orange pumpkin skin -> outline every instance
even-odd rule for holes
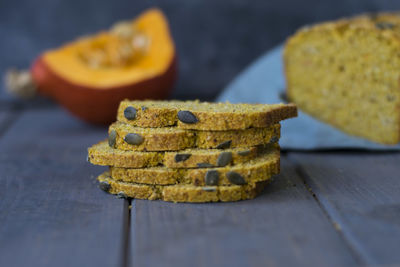
[[[128,84],[101,90],[87,86],[72,83],[60,77],[52,71],[40,57],[36,59],[31,68],[31,73],[40,94],[52,98],[74,115],[88,122],[96,124],[109,124],[116,120],[117,111],[120,101],[127,99],[136,99],[140,100],[149,99],[164,99],[168,97],[171,92],[176,79],[177,65],[176,54],[166,72],[158,76],[132,84]]]

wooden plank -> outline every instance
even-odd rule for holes
[[[1,154],[0,159],[0,239],[0,266],[117,266],[123,264],[122,255],[124,243],[123,233],[127,224],[127,201],[115,199],[98,189],[94,177],[105,169],[93,166],[86,162],[87,147],[105,137],[106,128],[92,127],[76,120],[58,109],[52,110],[26,111],[0,139]]]
[[[375,265],[400,265],[400,255],[399,251],[400,241],[400,177],[399,173],[400,153],[351,153],[339,152],[335,153],[307,154],[303,153],[291,154],[290,158],[299,163],[305,180],[329,215],[342,231],[344,237],[351,245],[353,249],[362,259],[366,264]]]
[[[12,120],[17,117],[17,112],[14,112],[12,111],[10,106],[0,110],[0,138],[7,130],[12,123]]]
[[[131,266],[190,266],[347,266],[356,264],[356,260],[350,252],[340,236],[296,174],[294,166],[290,164],[283,158],[282,173],[267,189],[261,196],[253,200],[231,203],[201,204],[177,204],[154,201],[137,200],[133,201],[131,213]]]

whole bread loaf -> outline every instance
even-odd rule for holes
[[[301,110],[350,134],[384,144],[395,144],[400,142],[400,15],[395,13],[380,13],[382,14],[366,15],[319,24],[301,29],[287,41],[284,52],[285,73],[287,82],[287,95]]]

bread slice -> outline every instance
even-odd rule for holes
[[[229,165],[234,165],[239,163],[243,163],[255,158],[258,154],[258,150],[262,150],[262,147],[237,148],[229,149],[186,149],[181,151],[167,152],[151,152],[133,151],[119,150],[110,147],[107,141],[103,141],[94,145],[88,149],[88,161],[93,164],[98,165],[131,168],[135,168],[152,167],[160,165],[170,168],[197,168],[206,165],[217,166],[222,153],[230,153],[232,158]]]
[[[134,126],[145,127],[157,127],[176,126],[183,129],[210,130],[237,130],[241,129],[266,127],[278,123],[282,120],[297,116],[297,107],[293,104],[276,104],[272,105],[262,104],[242,104],[220,103],[213,103],[194,101],[133,101],[125,100],[120,103],[117,120]]]
[[[109,193],[118,195],[120,197],[125,197],[154,200],[159,199],[171,202],[191,202],[195,203],[208,202],[216,202],[220,201],[224,202],[251,199],[255,197],[264,189],[268,182],[269,181],[260,182],[252,184],[248,184],[240,186],[236,185],[230,186],[213,186],[201,187],[190,185],[172,185],[168,186],[152,185],[148,185],[133,183],[129,183],[113,180],[106,171],[97,178],[100,183],[100,188]]]
[[[226,185],[251,183],[268,180],[274,175],[279,173],[280,167],[280,153],[278,144],[273,146],[258,157],[245,163],[241,163],[231,166],[208,168],[186,169],[178,169],[163,167],[158,167],[140,168],[134,169],[130,168],[110,167],[110,174],[112,178],[119,181],[158,185],[185,184],[191,184],[196,186],[215,185]]]
[[[284,57],[288,98],[297,104],[300,109],[313,116],[336,127],[349,134],[365,138],[383,144],[395,144],[400,142],[400,20],[399,14],[383,13],[374,15],[365,15],[319,24],[301,29],[287,41],[284,52]]]
[[[251,128],[243,130],[213,131],[196,131],[183,129],[179,129],[175,127],[151,128],[144,128],[136,127],[120,122],[116,122],[109,127],[109,135],[112,140],[109,142],[116,148],[123,150],[146,151],[176,151],[188,148],[228,148],[247,147],[265,144],[278,140],[280,136],[280,125],[276,124],[265,128]],[[134,143],[128,140],[129,135],[135,138]]]

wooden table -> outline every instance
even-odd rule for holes
[[[0,266],[225,266],[330,266],[381,265],[400,266],[400,153],[372,153],[357,151],[318,152],[283,152],[282,157],[282,172],[260,197],[253,200],[234,203],[200,204],[177,204],[154,201],[118,199],[99,190],[94,178],[106,168],[91,165],[86,162],[87,147],[106,137],[106,129],[87,125],[71,117],[61,109],[55,107],[19,109],[12,105],[3,105],[0,115],[0,189]]]

